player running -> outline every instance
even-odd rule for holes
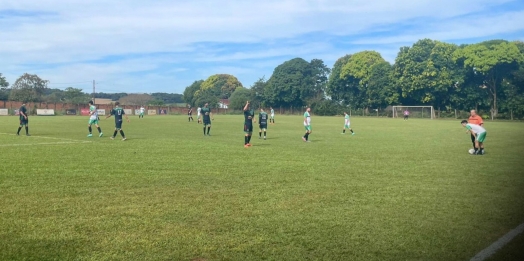
[[[270,108],[270,123],[273,123],[274,125],[274,119],[275,113],[273,108],[271,106]]]
[[[141,105],[140,111],[139,118],[144,118],[144,116],[145,108],[142,106]]]
[[[262,130],[264,133],[264,140],[266,140],[267,122],[268,118],[268,114],[262,108],[260,109],[259,118],[259,139],[261,139],[262,135]]]
[[[119,131],[122,137],[122,141],[125,141],[126,139],[124,132],[122,129],[122,125],[123,121],[122,116],[125,116],[127,122],[130,122],[129,119],[122,108],[119,107],[120,102],[115,102],[115,108],[113,108],[108,116],[106,116],[106,119],[114,115],[115,119],[115,129],[112,137],[110,137],[113,141]]]
[[[27,110],[25,106],[26,104],[24,103],[19,109],[19,117],[20,123],[19,127],[17,131],[17,134],[18,136],[23,126],[25,126],[26,137],[27,136],[31,136],[28,132],[28,119]]]
[[[93,101],[92,100],[88,103],[90,107],[89,109],[89,113],[90,117],[88,123],[88,127],[89,135],[88,133],[87,137],[92,137],[92,125],[94,124],[97,129],[99,133],[99,137],[102,137],[103,135],[101,129],[98,124],[99,117],[98,116],[98,112],[96,106],[95,106]]]
[[[201,112],[203,116],[203,125],[204,136],[212,136],[208,133],[210,132],[211,124],[212,113],[210,108],[209,107],[208,103],[205,103],[204,107],[201,110]],[[206,126],[207,128],[207,135],[206,132]],[[214,121],[214,118],[213,119]]]
[[[250,108],[250,104],[248,100],[243,108],[244,112],[244,116],[245,120],[244,124],[245,142],[244,147],[247,148],[251,146],[250,142],[253,130],[254,111]]]
[[[345,134],[347,128],[348,129],[349,129],[350,132],[351,130],[352,135],[356,135],[355,134],[352,129],[353,128],[350,128],[350,117],[348,113],[346,112],[344,112],[345,117],[344,115],[345,121],[344,126],[342,134]]]
[[[203,108],[199,107],[197,109],[197,123],[201,123],[201,113],[202,109]]]
[[[487,133],[485,129],[481,126],[476,124],[467,123],[469,122],[467,120],[463,120],[461,123],[463,127],[465,127],[468,131],[465,133],[470,133],[475,136],[474,155],[483,155],[484,153],[484,146],[483,144],[485,140]]]
[[[310,110],[311,110],[309,107],[306,110],[305,114],[304,112],[304,120],[303,122],[306,132],[304,136],[302,138],[304,142],[310,142],[308,139],[312,131],[311,123]]]

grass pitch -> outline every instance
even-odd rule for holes
[[[302,142],[303,129],[301,116],[276,116],[276,125],[269,125],[268,140],[260,140],[255,132],[251,148],[243,148],[243,117],[216,115],[209,137],[203,136],[202,125],[188,121],[184,116],[146,116],[143,120],[135,116],[123,125],[128,141],[110,140],[114,125],[112,118],[100,122],[105,137],[87,138],[87,117],[30,117],[30,137],[14,135],[18,124],[17,117],[0,117],[0,148],[3,154],[0,169],[0,260],[467,260],[524,221],[524,173],[522,123],[487,122],[486,156],[474,156],[467,154],[472,142],[458,121],[351,118],[356,136],[342,135],[343,117],[312,117],[313,131],[310,144]],[[512,245],[498,256],[499,260],[522,260],[522,252]]]

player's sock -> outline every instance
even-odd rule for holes
[[[112,135],[113,138],[116,137],[118,131],[116,130],[115,129],[113,136]]]
[[[120,130],[120,133],[123,138],[125,138],[125,134],[124,134],[123,130]]]
[[[263,136],[262,135],[262,132],[260,130],[259,132],[259,137]]]
[[[478,152],[478,148],[475,147],[474,150],[474,154],[477,154]]]
[[[101,133],[102,132],[100,127],[97,127],[98,132]]]
[[[251,135],[249,135],[248,138],[248,143],[250,143],[251,137]]]
[[[19,135],[20,131],[21,131],[22,127],[19,127],[17,131],[17,135]]]
[[[25,131],[27,135],[28,133],[28,128],[29,127],[25,126]]]
[[[309,133],[306,133],[305,136],[306,141],[308,141]]]
[[[245,136],[245,146],[248,142],[248,136]]]
[[[206,127],[204,125],[203,130],[204,135],[206,135]]]
[[[92,132],[92,128],[90,125],[88,128],[89,133],[91,134]]]
[[[352,129],[350,129],[351,133],[354,133]]]
[[[266,137],[266,131],[264,131],[264,137]]]
[[[345,133],[345,129],[343,129],[343,133]]]
[[[210,128],[212,127],[207,127],[207,133],[209,136]]]

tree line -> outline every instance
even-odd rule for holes
[[[102,92],[93,94],[84,93],[81,88],[68,87],[64,89],[48,88],[49,81],[41,79],[38,75],[25,73],[16,80],[14,84],[10,85],[0,72],[0,100],[9,100],[27,102],[67,103],[80,104],[84,104],[93,99],[100,98],[110,99],[114,101],[119,101],[124,104],[129,105],[148,105],[157,106],[170,105],[184,103],[182,94],[168,93],[135,94],[121,93],[104,93]]]
[[[423,38],[412,45],[400,48],[394,64],[390,64],[376,51],[364,51],[343,56],[336,61],[332,68],[327,67],[321,59],[314,59],[309,62],[301,58],[295,58],[278,65],[269,79],[261,78],[246,89],[233,75],[221,74],[214,75],[205,80],[196,81],[185,89],[183,98],[186,102],[194,106],[201,106],[206,101],[215,106],[219,99],[229,99],[231,109],[241,109],[246,100],[250,100],[255,106],[297,108],[311,105],[317,114],[331,115],[350,108],[357,109],[368,109],[385,108],[390,105],[418,106],[419,105],[432,106],[439,111],[455,109],[462,110],[478,109],[487,112],[494,118],[517,115],[524,116],[524,43],[519,41],[493,40],[472,44],[459,45]]]

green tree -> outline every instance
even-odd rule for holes
[[[241,110],[249,99],[250,103],[251,102],[252,92],[250,89],[242,88],[237,88],[233,94],[231,96],[229,100],[229,107],[227,108],[234,110]]]
[[[7,82],[5,76],[4,78],[0,72],[0,100],[7,100],[9,95],[8,86],[9,88],[9,83]]]
[[[473,71],[483,77],[483,82],[482,87],[488,90],[490,94],[491,104],[491,118],[496,118],[498,111],[497,97],[502,92],[499,88],[504,78],[508,77],[512,71],[518,68],[518,65],[524,61],[524,56],[520,51],[517,44],[504,41],[488,41],[486,42],[470,45],[457,49],[454,55],[454,59],[465,68]]]
[[[183,93],[183,97],[184,101],[192,106],[196,106],[196,100],[195,93],[199,90],[201,86],[204,81],[203,80],[199,80],[194,82],[190,85],[191,86],[186,87]]]
[[[82,89],[70,87],[69,87],[64,90],[63,94],[63,98],[64,98],[66,102],[76,104],[83,104],[87,103],[90,99],[90,98],[89,94],[84,93],[83,94]]]
[[[276,67],[271,77],[266,84],[264,93],[266,98],[267,103],[273,105],[271,106],[300,107],[306,105],[308,100],[314,95],[314,82],[310,63],[301,58],[294,58]]]
[[[149,103],[149,101],[153,100],[152,96],[148,94],[130,94],[127,96],[123,97],[119,99],[119,102],[124,105],[144,105]]]
[[[201,84],[200,89],[199,95],[203,95],[204,93],[215,96],[219,99],[228,99],[235,90],[236,88],[243,87],[236,77],[228,74],[217,74],[209,77]]]
[[[255,107],[261,107],[268,106],[265,96],[265,93],[264,93],[267,82],[264,77],[257,79],[257,81],[250,87],[251,94],[249,98],[250,103]]]
[[[324,99],[326,92],[328,80],[331,70],[331,69],[327,67],[321,59],[314,59],[310,62],[313,85],[314,83],[313,92],[314,98],[319,99]]]
[[[350,84],[349,79],[345,78],[341,76],[342,69],[348,62],[352,55],[345,55],[337,60],[334,65],[330,74],[329,77],[328,83],[326,87],[326,94],[334,101],[345,105],[349,105],[351,100],[352,100],[352,96],[348,89]]]
[[[41,100],[43,92],[47,87],[48,81],[42,79],[35,74],[31,74],[25,73],[16,80],[12,86],[9,98],[14,101],[31,102],[37,102]]]
[[[380,107],[384,107],[388,105],[395,104],[399,103],[400,91],[396,86],[392,75],[393,73],[393,66],[387,62],[383,61],[375,64],[371,67],[369,74],[370,76],[367,82],[366,94],[367,102],[368,106],[375,108]]]

